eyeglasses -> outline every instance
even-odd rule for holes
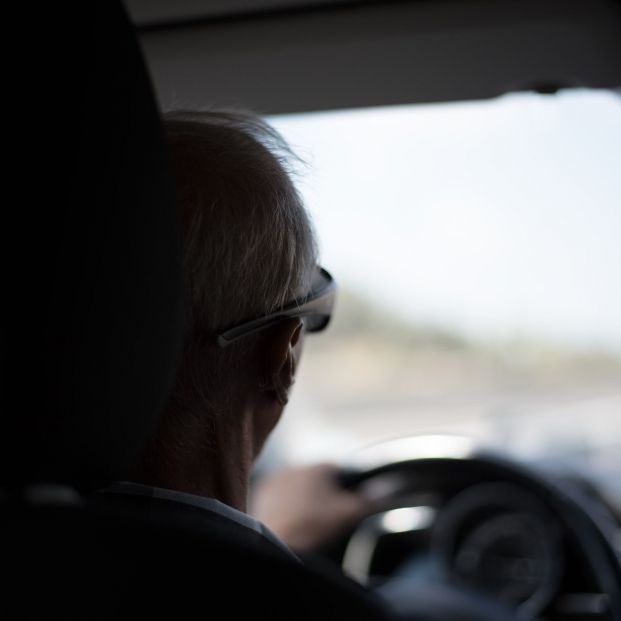
[[[337,287],[336,283],[327,270],[318,267],[312,283],[311,290],[302,300],[295,300],[277,311],[255,319],[244,322],[228,328],[217,335],[217,342],[220,347],[224,347],[244,336],[257,332],[288,318],[300,317],[303,321],[307,332],[317,332],[325,329],[330,320],[334,304]]]

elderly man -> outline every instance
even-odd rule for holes
[[[106,491],[176,503],[177,509],[203,509],[206,518],[218,516],[261,535],[267,542],[291,553],[264,525],[246,514],[250,470],[265,441],[280,418],[296,374],[305,333],[326,327],[332,308],[335,286],[329,274],[317,266],[317,249],[312,225],[288,174],[285,163],[292,154],[277,133],[257,117],[223,112],[185,113],[167,114],[165,125],[185,233],[184,271],[187,312],[185,346],[172,397],[157,431],[127,480]],[[328,464],[282,474],[263,491],[257,502],[257,515],[266,519],[283,539],[298,551],[307,551],[369,509],[363,496],[340,489]]]

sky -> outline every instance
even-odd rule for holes
[[[323,263],[341,283],[410,320],[447,328],[482,341],[534,338],[579,348],[597,348],[621,355],[621,95],[605,91],[573,90],[554,95],[514,94],[487,101],[404,106],[282,116],[269,119],[308,165],[299,168],[297,184],[312,215],[319,236]]]

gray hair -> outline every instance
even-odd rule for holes
[[[174,398],[177,408],[194,409],[196,399],[190,399],[190,392],[207,402],[213,402],[214,395],[222,389],[234,358],[252,343],[252,337],[245,338],[228,352],[219,351],[214,342],[215,333],[233,324],[274,311],[308,291],[317,262],[317,247],[310,219],[290,178],[289,163],[292,153],[278,133],[261,119],[244,113],[230,112],[193,112],[179,111],[165,114],[164,121],[185,232],[184,276],[187,299],[187,334],[185,350]]]
[[[207,335],[234,323],[276,310],[308,290],[317,260],[315,237],[309,217],[290,178],[289,161],[293,154],[278,133],[260,118],[246,114],[229,112],[173,112],[165,115],[164,122],[177,183],[178,197],[186,231],[185,254],[185,273],[193,328]]]

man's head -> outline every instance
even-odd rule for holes
[[[286,159],[292,155],[278,134],[258,118],[229,112],[177,112],[166,115],[164,121],[185,233],[184,268],[187,315],[184,353],[168,412],[164,415],[158,436],[149,450],[148,463],[156,459],[175,461],[183,451],[218,451],[222,438],[236,434],[248,409],[256,410],[252,422],[254,439],[253,458],[278,419],[294,377],[303,328],[300,318],[286,319],[262,331],[244,337],[224,348],[218,346],[216,335],[227,327],[274,311],[309,292],[317,264],[317,251],[312,225],[289,176]]]

